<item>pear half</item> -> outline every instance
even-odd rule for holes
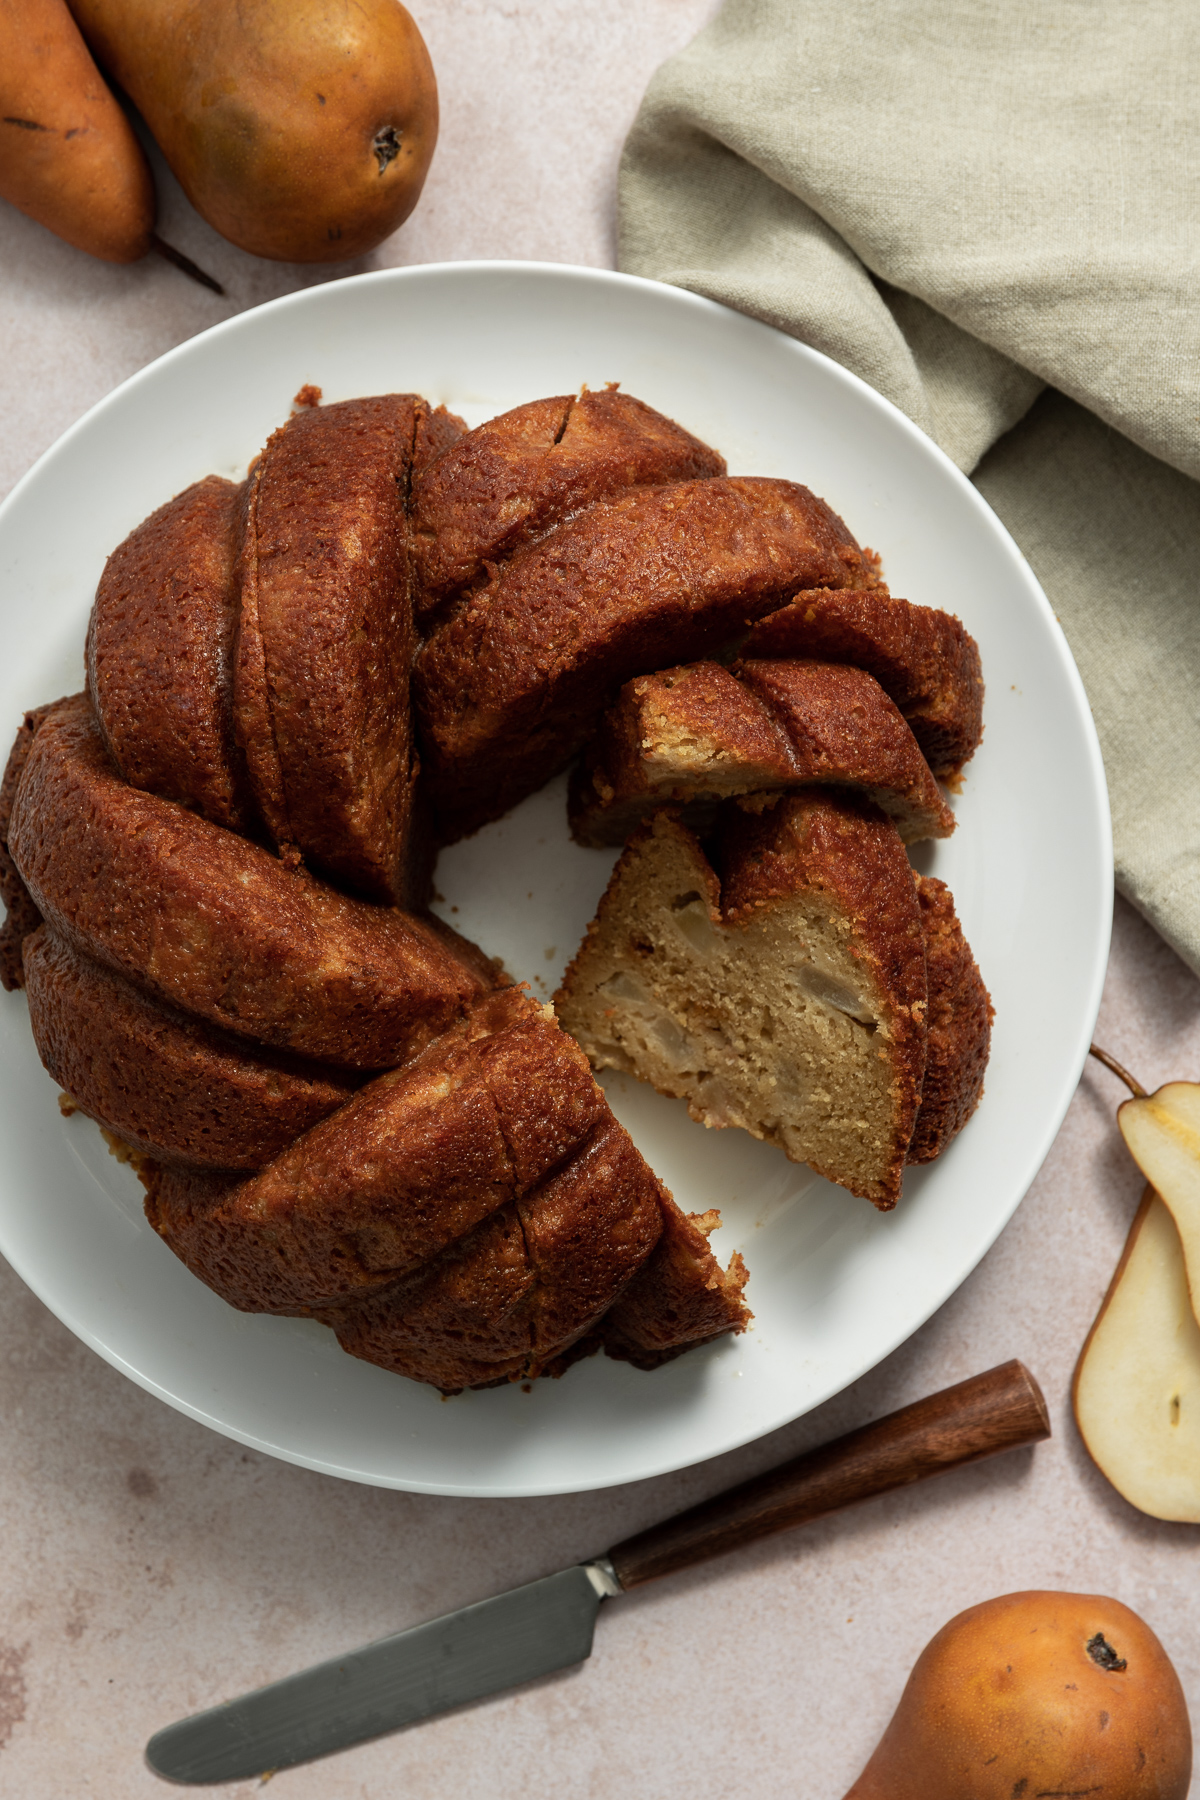
[[[1159,1088],[1155,1093],[1125,1101],[1118,1109],[1118,1122],[1126,1144],[1148,1182],[1155,1188],[1172,1214],[1181,1241],[1193,1313],[1200,1319],[1200,1083],[1176,1080]]]
[[[1075,1417],[1086,1448],[1104,1475],[1131,1504],[1153,1517],[1180,1522],[1200,1522],[1200,1328],[1192,1311],[1177,1230],[1171,1213],[1154,1189],[1148,1186],[1132,1224],[1122,1257],[1079,1359],[1072,1388]]]

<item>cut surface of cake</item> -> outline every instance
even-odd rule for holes
[[[894,827],[869,804],[807,788],[755,816],[728,805],[711,861],[696,837],[671,815],[660,814],[627,845],[589,932],[554,1001],[560,1018],[596,1066],[625,1069],[686,1100],[693,1117],[708,1125],[743,1127],[885,1209],[895,1204],[919,1106],[925,1059],[926,970],[919,907],[913,875]]]
[[[621,844],[654,809],[671,803],[687,807],[685,818],[700,829],[720,799],[737,795],[768,794],[816,782],[857,789],[893,819],[904,842],[951,835],[955,822],[905,720],[872,676],[850,666],[796,659],[778,662],[697,663],[635,679],[624,687],[571,778],[569,813],[573,836],[584,845]]]

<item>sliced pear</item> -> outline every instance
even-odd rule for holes
[[[1127,1100],[1118,1108],[1118,1121],[1127,1145],[1143,1174],[1171,1211],[1182,1245],[1193,1314],[1200,1318],[1200,1084],[1178,1080],[1160,1087],[1155,1093]]]
[[[1153,1517],[1171,1521],[1200,1522],[1200,1330],[1190,1304],[1179,1237],[1172,1215],[1153,1188],[1147,1188],[1129,1233],[1122,1257],[1079,1359],[1073,1386],[1074,1414],[1086,1447],[1103,1474],[1132,1505]]]

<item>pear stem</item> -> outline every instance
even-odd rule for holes
[[[151,248],[158,254],[192,279],[216,294],[225,297],[225,290],[216,280],[201,269],[189,258],[173,246],[163,240],[156,233],[151,235]]]
[[[1105,1066],[1121,1080],[1136,1098],[1147,1098],[1147,1091],[1108,1053],[1094,1043],[1090,1045],[1089,1053]]]

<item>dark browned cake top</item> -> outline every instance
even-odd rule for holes
[[[84,1112],[125,1142],[160,1159],[223,1169],[259,1169],[271,1161],[298,1135],[347,1101],[362,1077],[246,1043],[162,1003],[75,950],[45,924],[25,941],[24,960],[31,1027],[44,1067]]]
[[[401,900],[414,776],[407,680],[415,647],[405,502],[414,438],[425,403],[412,395],[388,395],[302,411],[271,437],[251,477],[240,572],[241,605],[233,716],[261,810],[278,848],[374,899]]]
[[[431,613],[447,596],[477,579],[486,563],[506,557],[571,514],[624,488],[724,474],[724,459],[679,426],[636,399],[611,389],[533,401],[492,419],[466,435],[413,482],[412,513],[417,559],[420,612]]]
[[[176,1005],[242,1035],[321,1059],[364,1069],[393,1066],[448,1024],[495,979],[483,954],[432,921],[355,900],[281,863],[266,851],[174,804],[122,783],[108,757],[86,695],[52,708],[37,731],[16,796],[8,840],[14,860],[42,913],[76,946]]]
[[[741,649],[746,658],[813,657],[857,666],[872,675],[904,715],[935,775],[953,778],[978,747],[982,737],[983,684],[978,646],[956,617],[937,609],[915,605],[879,589],[869,591],[810,592],[753,625]]]
[[[135,786],[187,805],[218,824],[240,830],[253,829],[256,813],[242,754],[234,739],[232,708],[233,659],[237,624],[236,566],[243,489],[212,475],[185,490],[138,525],[108,559],[96,592],[87,639],[88,686],[108,748],[122,775]]]
[[[782,604],[797,588],[871,579],[870,567],[840,520],[808,490],[788,481],[746,478],[717,478],[635,491],[593,507],[512,559],[469,597],[462,610],[430,640],[417,661],[414,687],[433,792],[446,835],[467,831],[505,811],[566,764],[624,681],[646,669],[709,654],[727,644],[746,622]]]
[[[908,1154],[909,1163],[926,1163],[937,1157],[971,1117],[980,1100],[989,1055],[993,1007],[957,917],[952,894],[945,884],[934,877],[918,877],[917,886],[925,941],[929,998],[926,1064],[922,1100]]]

